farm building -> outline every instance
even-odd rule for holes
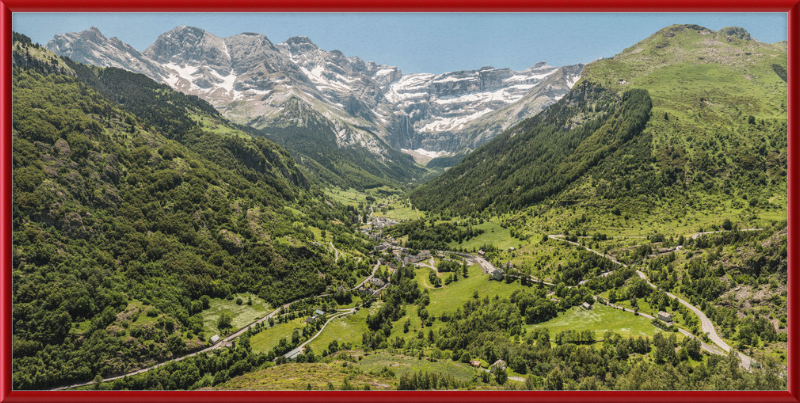
[[[583,301],[582,308],[586,310],[590,310],[592,307],[589,303],[585,302],[584,303]]]
[[[659,319],[667,323],[671,323],[672,321],[672,315],[669,313],[661,311],[659,311],[658,314],[658,319]]]
[[[471,359],[470,364],[475,367],[479,367],[481,366],[481,362],[478,360],[472,360]]]
[[[312,323],[319,319],[319,318],[325,314],[325,312],[321,310],[315,310],[314,315],[306,319],[306,323]]]
[[[292,360],[296,359],[298,355],[304,353],[305,349],[306,348],[297,348],[290,351],[283,356],[287,359]]]
[[[212,344],[216,344],[220,339],[220,336],[215,334],[216,335],[212,336],[210,340]]]
[[[505,274],[503,270],[499,268],[492,272],[492,279],[499,281],[503,280]]]
[[[493,364],[491,365],[490,370],[491,373],[495,373],[498,369],[501,370],[505,370],[507,367],[507,363],[503,360],[498,360]]]

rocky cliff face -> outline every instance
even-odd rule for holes
[[[541,62],[530,68],[522,71],[484,67],[479,70],[463,71],[435,75],[429,74],[414,74],[402,77],[389,85],[386,94],[387,101],[397,106],[399,113],[395,113],[395,120],[390,144],[399,148],[454,152],[477,145],[487,140],[518,121],[537,113],[563,96],[580,76],[583,65],[556,68]],[[477,130],[476,125],[485,128]],[[509,114],[508,107],[514,112]]]
[[[104,67],[116,67],[144,74],[158,81],[162,81],[168,76],[168,72],[158,63],[150,59],[129,45],[124,43],[115,37],[107,38],[95,27],[91,27],[91,29],[77,33],[58,34],[46,44],[47,49],[61,56],[65,56],[77,62]]]
[[[347,56],[338,50],[328,51],[321,49],[306,37],[294,37],[275,45],[264,35],[252,33],[220,38],[199,28],[181,26],[163,34],[142,53],[114,38],[107,39],[95,28],[83,32],[58,35],[46,45],[48,49],[77,61],[94,65],[119,67],[144,74],[181,91],[207,100],[231,120],[267,131],[271,126],[304,125],[303,119],[281,116],[285,111],[296,110],[298,106],[285,104],[290,100],[302,102],[323,118],[332,121],[327,126],[335,128],[339,147],[367,147],[383,158],[390,154],[379,150],[387,144],[394,148],[449,153],[471,149],[494,136],[517,121],[537,113],[564,95],[580,76],[583,66],[553,67],[543,62],[523,71],[489,67],[441,74],[403,74],[398,68]]]

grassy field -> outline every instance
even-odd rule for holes
[[[357,374],[347,368],[337,364],[313,363],[298,364],[291,363],[272,367],[240,376],[218,385],[213,389],[224,390],[306,390],[310,384],[312,390],[328,390],[328,383],[332,384],[338,391],[344,383],[345,378],[349,378],[348,382],[357,389],[363,389],[365,385],[369,385],[370,390],[387,390],[396,388],[396,379],[364,373]]]
[[[381,201],[387,203],[388,207],[387,209],[377,209],[374,211],[374,215],[380,217],[387,217],[396,220],[407,220],[416,219],[424,217],[424,213],[410,206],[411,205],[394,198],[383,200]]]
[[[637,299],[637,305],[639,312],[645,313],[655,317],[659,310],[643,299]],[[665,311],[672,314],[673,322],[677,325],[685,325],[686,321],[680,312],[674,310],[668,305]],[[616,301],[615,304],[630,309],[634,309],[629,300]],[[607,292],[601,295],[607,298]],[[690,314],[696,317],[697,316],[690,312]],[[699,324],[699,318],[697,318],[698,322]]]
[[[301,317],[286,323],[276,325],[270,328],[268,328],[252,337],[250,341],[253,352],[267,353],[273,348],[278,345],[280,340],[284,338],[291,339],[292,334],[295,329],[302,329],[305,325],[305,317]]]
[[[351,188],[346,190],[338,188],[325,188],[324,192],[331,200],[345,205],[356,206],[360,203],[366,203],[366,199],[367,195],[363,193]]]
[[[763,227],[770,221],[781,221],[787,219],[787,206],[784,193],[773,194],[772,199],[776,201],[767,209],[755,209],[741,206],[739,202],[726,195],[697,193],[692,195],[693,206],[687,206],[670,201],[655,201],[649,205],[639,205],[632,201],[628,204],[620,203],[622,214],[618,216],[609,213],[614,206],[610,204],[602,208],[577,206],[573,208],[565,207],[553,207],[534,218],[528,213],[521,213],[519,221],[527,223],[517,228],[529,235],[554,234],[563,232],[564,226],[558,223],[574,223],[586,216],[587,222],[574,226],[591,234],[598,232],[613,236],[645,236],[656,233],[677,237],[681,235],[688,236],[698,232],[701,228],[707,231],[714,225],[720,226],[725,219],[729,219],[741,228]]]
[[[492,245],[502,250],[511,247],[519,248],[522,244],[526,244],[526,241],[521,241],[512,237],[508,228],[502,228],[499,223],[492,219],[480,224],[473,226],[473,228],[484,230],[484,233],[460,244],[454,241],[449,243],[447,247],[454,248],[465,248],[468,250],[479,250],[483,245],[488,244]]]
[[[467,301],[473,298],[474,292],[478,291],[479,297],[499,295],[501,298],[508,297],[516,290],[525,289],[518,281],[510,284],[491,280],[489,275],[483,273],[478,265],[468,266],[469,278],[460,277],[458,281],[437,289],[431,289],[428,277],[430,269],[426,267],[416,268],[416,278],[421,287],[428,290],[431,302],[427,309],[431,315],[438,316],[445,312],[451,312],[462,306]],[[439,276],[445,278],[451,274],[445,273]]]
[[[662,331],[651,324],[649,319],[599,304],[594,304],[591,310],[587,311],[579,307],[573,307],[565,312],[559,313],[558,317],[545,322],[533,325],[527,325],[525,329],[542,328],[550,329],[551,338],[557,333],[567,330],[581,331],[586,330],[594,331],[597,339],[601,338],[606,331],[611,330],[627,337],[635,337],[642,336],[651,337]]]
[[[356,364],[366,372],[371,371],[379,371],[386,366],[393,371],[398,378],[402,373],[418,371],[436,372],[445,373],[451,375],[455,378],[464,381],[470,381],[478,372],[467,364],[456,362],[449,360],[440,360],[433,362],[424,359],[420,360],[415,357],[391,354],[387,352],[378,352],[366,355]]]
[[[252,300],[252,306],[247,305],[248,294],[245,293],[241,294],[236,294],[232,300],[228,300],[217,298],[210,299],[209,309],[204,310],[201,314],[203,319],[204,329],[212,335],[221,333],[217,327],[217,323],[221,314],[226,311],[232,318],[232,328],[236,330],[264,316],[269,312],[269,308],[265,301],[252,294],[249,295]],[[243,301],[242,305],[237,305],[235,301],[237,297],[241,298]],[[140,317],[147,315],[141,315]]]
[[[204,115],[190,114],[189,116],[196,122],[200,123],[203,127],[203,130],[219,134],[243,138],[249,138],[250,136],[239,130],[228,127],[222,124],[217,120]]]
[[[313,350],[318,353],[327,348],[331,341],[337,340],[339,344],[346,342],[351,344],[354,348],[361,345],[363,333],[368,331],[366,323],[366,319],[369,314],[374,314],[380,307],[381,303],[376,303],[367,309],[361,309],[356,313],[352,315],[348,315],[343,318],[338,318],[328,324],[321,334],[309,344]]]

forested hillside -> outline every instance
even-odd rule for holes
[[[640,134],[650,116],[651,100],[646,90],[631,90],[619,98],[612,92],[585,82],[581,87],[573,89],[567,96],[538,115],[520,124],[466,157],[459,165],[412,193],[412,201],[424,210],[449,210],[461,212],[505,211],[526,206],[558,193],[599,162],[625,146]],[[646,144],[649,139],[633,142]]]
[[[23,39],[14,43],[13,107],[13,381],[15,389],[45,388],[122,372],[203,346],[212,334],[205,334],[200,312],[207,307],[207,299],[248,291],[273,304],[320,292],[337,278],[349,283],[352,273],[334,262],[331,252],[314,244],[314,228],[338,235],[340,245],[367,250],[361,240],[348,235],[349,210],[323,203],[285,150],[268,140],[252,138],[225,121],[204,101],[179,94],[140,75],[119,70],[91,68],[64,61]]]
[[[787,54],[785,48],[755,41],[742,28],[726,28],[716,32],[697,26],[676,25],[664,29],[613,58],[588,64],[580,81],[569,94],[541,115],[523,122],[469,155],[457,166],[412,193],[412,201],[422,209],[465,213],[518,210],[547,199],[568,205],[577,203],[610,209],[616,207],[633,214],[656,201],[677,209],[700,193],[752,205],[767,205],[766,200],[785,194],[787,131],[786,109],[787,87],[781,72],[785,70]],[[648,94],[647,107],[635,113],[632,108],[617,107],[613,94],[630,97],[643,91]]]
[[[339,127],[303,101],[295,97],[284,103],[281,117],[270,122],[269,126],[259,129],[257,132],[277,142],[287,148],[294,156],[307,175],[312,177],[320,183],[344,188],[367,189],[388,185],[406,184],[422,179],[431,172],[415,163],[412,157],[395,150],[384,143],[380,149],[386,155],[373,155],[380,150],[364,147],[338,147],[337,136],[348,135],[348,128]],[[249,124],[257,128],[262,126],[257,119]]]

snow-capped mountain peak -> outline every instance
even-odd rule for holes
[[[522,71],[485,66],[477,70],[467,70],[436,74],[420,73],[405,75],[396,67],[365,61],[337,50],[327,51],[320,48],[308,37],[296,36],[275,45],[263,34],[245,33],[223,38],[197,27],[179,26],[163,34],[142,53],[115,38],[108,39],[95,27],[83,32],[57,35],[45,47],[82,63],[122,68],[141,73],[181,91],[204,98],[235,122],[267,129],[283,113],[286,100],[297,99],[332,123],[340,147],[364,146],[376,151],[384,141],[397,149],[453,152],[496,135],[497,127],[507,127],[507,121],[486,125],[493,115],[515,122],[536,113],[565,94],[579,78],[582,66],[553,67],[542,61]],[[474,130],[477,123],[491,128],[476,137]],[[516,104],[514,116],[499,112]],[[370,136],[378,136],[382,141],[369,141]]]

